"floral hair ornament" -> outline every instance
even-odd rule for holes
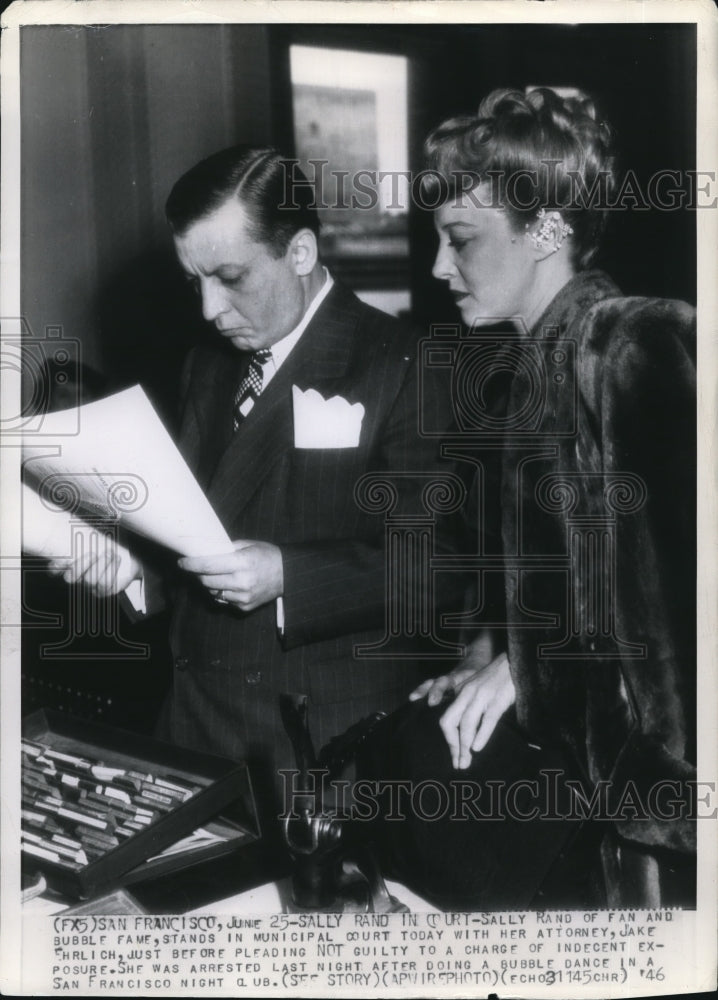
[[[573,233],[572,227],[563,221],[559,211],[547,212],[542,206],[537,213],[537,219],[540,223],[538,230],[530,232],[528,222],[525,227],[526,231],[525,236],[530,238],[537,250],[549,250],[553,252],[558,251],[562,245],[565,238]]]

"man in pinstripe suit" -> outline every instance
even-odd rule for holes
[[[280,789],[276,769],[293,766],[292,752],[277,709],[280,692],[304,693],[310,697],[310,721],[317,746],[371,712],[394,709],[435,668],[416,643],[413,657],[360,658],[353,647],[381,643],[386,623],[386,565],[383,516],[363,511],[355,500],[355,485],[365,472],[383,473],[398,484],[396,512],[425,516],[420,494],[432,475],[451,471],[438,456],[439,444],[418,433],[418,335],[392,318],[368,306],[332,279],[317,257],[318,220],[309,188],[289,186],[285,163],[275,151],[232,148],[201,162],[178,181],[167,202],[167,213],[181,267],[200,295],[204,317],[219,333],[190,354],[184,372],[183,413],[179,445],[235,544],[230,555],[181,559],[170,639],[174,661],[174,682],[162,725],[163,734],[178,744],[248,760],[256,789]],[[434,389],[421,402],[433,427],[450,425],[449,390],[444,398]],[[327,409],[324,401],[339,396],[343,402]]]

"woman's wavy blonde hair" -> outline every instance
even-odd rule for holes
[[[588,265],[597,252],[615,185],[615,160],[612,131],[607,122],[599,120],[593,100],[585,96],[563,97],[549,88],[536,88],[527,93],[510,89],[495,90],[482,101],[477,113],[448,119],[433,130],[425,141],[424,150],[427,170],[422,179],[422,197],[425,203],[437,207],[461,190],[466,191],[483,182],[491,184],[491,204],[506,208],[517,231],[533,220],[539,210],[560,210],[575,234],[570,242],[573,263],[580,269]]]

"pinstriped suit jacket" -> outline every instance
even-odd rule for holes
[[[362,513],[354,499],[354,485],[365,472],[451,472],[451,464],[438,458],[439,444],[418,433],[418,333],[360,301],[337,283],[322,304],[299,341],[235,434],[232,430],[232,400],[248,358],[239,352],[226,353],[220,345],[194,349],[186,367],[180,447],[232,538],[264,540],[278,545],[283,553],[285,628],[282,636],[277,631],[274,601],[247,614],[213,603],[202,587],[186,581],[177,595],[170,639],[175,665],[169,736],[176,742],[236,757],[271,756],[273,765],[292,766],[291,752],[278,720],[277,696],[282,691],[307,693],[311,699],[311,722],[316,741],[321,743],[373,709],[391,710],[423,679],[436,673],[436,661],[355,658],[354,644],[377,642],[384,635],[386,576],[383,515]],[[365,411],[358,448],[301,450],[294,447],[292,385],[364,404]],[[450,398],[433,387],[421,402],[433,426],[450,426]],[[399,507],[407,513],[423,514],[420,493],[427,479],[404,480]]]

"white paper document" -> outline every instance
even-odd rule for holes
[[[25,491],[23,546],[28,553],[50,557],[69,553],[69,521],[73,515],[92,522],[113,521],[183,555],[215,555],[230,551],[234,548],[220,521],[142,388],[138,385],[95,402],[46,415],[41,436],[34,436],[23,444],[24,476],[38,495],[33,498],[31,489]]]

